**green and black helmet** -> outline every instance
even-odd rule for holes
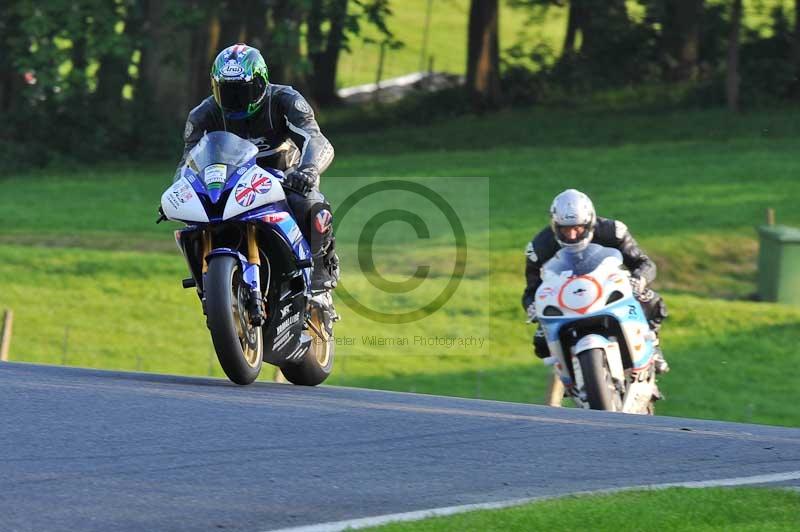
[[[223,112],[226,119],[239,120],[250,117],[259,111],[264,101],[269,83],[267,64],[259,50],[242,43],[225,48],[219,53],[212,65],[211,74],[212,89],[215,100]]]

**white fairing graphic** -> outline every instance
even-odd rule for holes
[[[223,220],[227,220],[262,206],[286,199],[280,181],[268,172],[257,166],[253,166],[239,178],[232,190],[226,204],[223,215]]]
[[[186,178],[181,177],[162,195],[161,204],[164,213],[168,219],[190,222],[208,222],[209,220],[204,208],[199,198],[189,182]]]

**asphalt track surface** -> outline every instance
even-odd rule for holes
[[[0,362],[0,530],[7,531],[205,531],[209,530],[262,531],[434,508],[641,485],[741,477],[800,471],[800,429],[657,417],[653,418],[506,403],[330,387],[306,388],[265,382],[241,388],[223,380],[98,371]],[[777,485],[800,485],[797,477]]]

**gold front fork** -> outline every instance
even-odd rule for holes
[[[208,268],[208,264],[206,259],[212,248],[211,235],[210,230],[204,229],[202,232],[202,273],[207,273]]]
[[[253,265],[257,265],[260,266],[260,258],[256,238],[256,227],[252,224],[248,224],[247,227],[248,258],[248,262]]]

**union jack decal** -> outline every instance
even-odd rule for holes
[[[265,194],[270,191],[272,184],[268,175],[264,174],[254,174],[248,181],[244,180],[238,184],[234,192],[237,203],[243,207],[248,207],[254,203],[257,194]]]
[[[332,216],[329,210],[325,209],[317,213],[315,220],[315,227],[318,233],[323,233],[327,232],[330,228]]]

